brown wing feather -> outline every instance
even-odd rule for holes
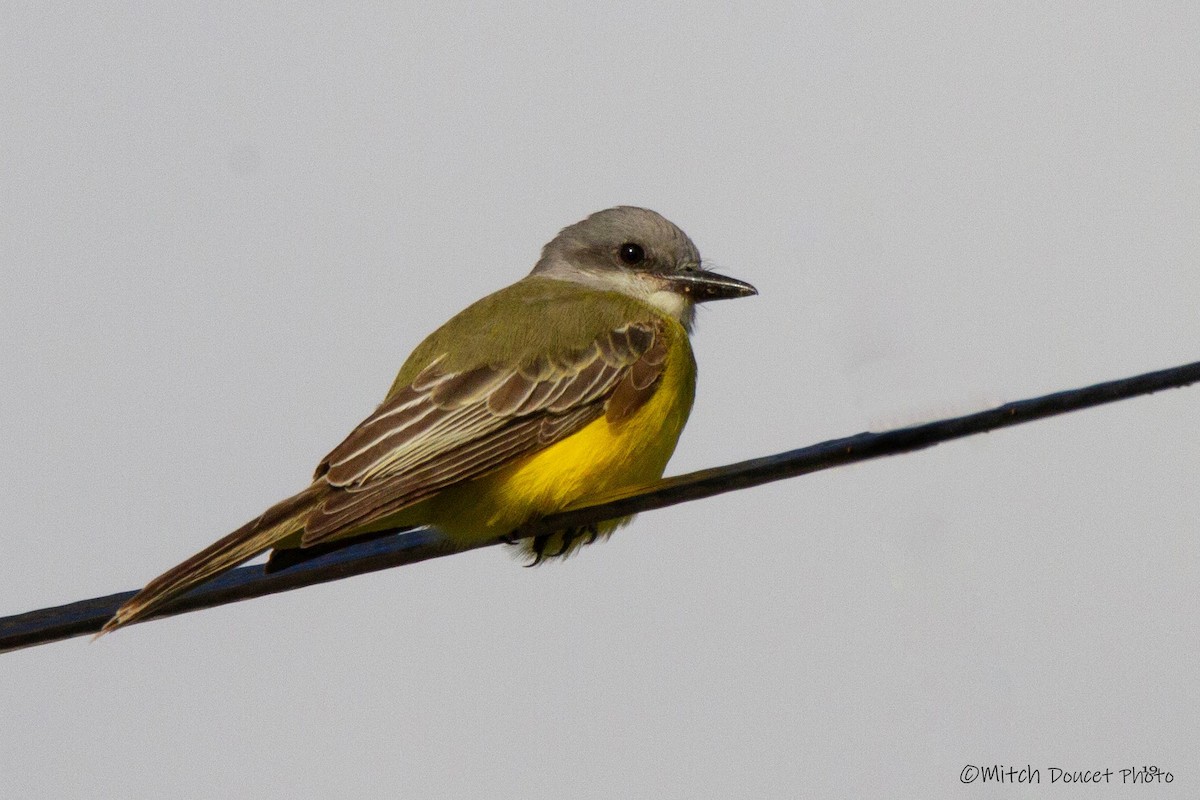
[[[627,419],[645,403],[653,393],[664,368],[668,350],[668,345],[665,335],[656,335],[638,360],[625,370],[607,400],[605,413],[608,420],[615,424],[622,422]]]
[[[399,390],[328,455],[316,473],[331,489],[307,521],[302,544],[312,545],[393,514],[455,483],[482,475],[521,455],[541,449],[572,434],[606,413],[613,422],[625,419],[652,394],[665,362],[668,341],[661,323],[638,322],[611,331],[581,351],[555,354],[509,370],[488,366],[458,373],[441,374],[438,360],[421,372],[409,387]]]
[[[451,485],[489,472],[516,457],[543,447],[580,429],[603,414],[603,409],[589,407],[556,417],[552,426],[547,427],[545,419],[529,418],[518,420],[506,428],[413,471],[375,482],[355,490],[342,490],[328,497],[319,509],[309,517],[301,543],[306,546],[333,538],[341,531],[364,525],[387,516],[433,495]]]

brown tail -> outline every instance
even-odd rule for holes
[[[315,484],[302,492],[273,506],[256,519],[223,538],[151,581],[137,594],[121,606],[110,620],[106,622],[97,637],[126,625],[142,620],[166,603],[201,583],[267,550],[286,537],[299,531],[319,500],[323,486]]]

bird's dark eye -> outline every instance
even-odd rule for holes
[[[637,243],[629,242],[621,245],[619,249],[619,258],[626,264],[631,266],[636,265],[644,261],[645,257],[644,249]]]

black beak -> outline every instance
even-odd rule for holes
[[[688,296],[697,303],[715,300],[739,298],[758,294],[756,287],[741,280],[700,269],[690,271],[671,274],[668,278],[673,290]]]

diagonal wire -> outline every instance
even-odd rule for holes
[[[989,410],[880,433],[866,432],[782,453],[672,477],[626,491],[603,502],[547,516],[517,533],[521,538],[633,514],[862,461],[919,450],[942,442],[1146,394],[1200,382],[1200,361],[1186,365],[1005,404]],[[455,548],[433,529],[418,529],[389,534],[351,545],[278,572],[266,573],[262,565],[242,567],[223,574],[164,607],[150,618],[169,616],[412,563],[493,544],[489,541],[468,548]],[[0,618],[0,653],[96,632],[134,590]]]

